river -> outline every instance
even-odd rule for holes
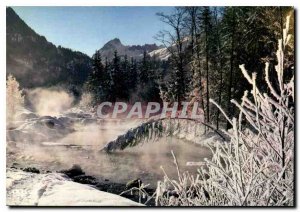
[[[189,142],[171,137],[163,137],[154,142],[150,142],[120,151],[111,153],[99,152],[100,148],[109,141],[113,140],[117,136],[127,131],[130,127],[134,127],[137,123],[115,123],[104,124],[97,126],[87,126],[78,128],[75,132],[53,142],[45,142],[38,145],[27,143],[15,143],[15,146],[8,151],[7,156],[7,165],[10,166],[14,163],[22,167],[35,167],[41,170],[48,171],[57,171],[70,168],[74,164],[78,164],[87,174],[103,180],[108,180],[112,182],[125,183],[134,179],[139,178],[146,184],[150,184],[151,187],[155,187],[157,180],[163,180],[163,175],[162,166],[170,178],[177,179],[177,172],[171,152],[173,150],[179,164],[180,171],[188,171],[193,174],[197,174],[197,166],[188,166],[187,162],[202,162],[204,158],[209,158],[211,154],[208,148]]]

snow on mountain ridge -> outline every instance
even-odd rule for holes
[[[171,55],[169,51],[165,46],[164,48],[162,48],[152,51],[148,53],[151,57],[155,57],[154,56],[160,59],[161,60],[166,61],[164,60],[168,60],[168,59]]]
[[[155,57],[154,56],[163,61],[164,61],[168,60],[171,55],[171,52],[169,51],[174,51],[176,47],[176,45],[174,42],[171,46],[167,47],[163,47],[152,51],[148,53],[151,57]],[[184,37],[182,40],[183,47],[184,49],[188,46],[190,39],[189,37]]]

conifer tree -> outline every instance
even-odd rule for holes
[[[146,84],[148,82],[149,78],[149,68],[150,70],[149,63],[149,58],[146,51],[144,51],[142,60],[140,64],[139,73],[139,83],[142,84]]]
[[[92,71],[87,81],[87,87],[88,91],[92,93],[94,97],[93,100],[93,104],[96,104],[102,101],[108,101],[110,93],[111,87],[111,80],[110,75],[108,71],[103,65],[101,55],[99,51],[96,51],[92,58],[93,60],[92,67]]]
[[[132,57],[131,56],[130,66],[128,76],[128,81],[129,87],[131,91],[135,91],[137,84],[137,64],[136,60]]]
[[[128,92],[128,88],[126,84],[127,82],[127,77],[124,68],[128,69],[129,65],[128,64],[127,55],[126,58],[126,62],[125,59],[122,63],[120,56],[119,56],[117,51],[114,52],[114,57],[111,64],[111,72],[113,84],[112,93],[113,97],[113,101],[120,100],[128,100],[129,96]]]

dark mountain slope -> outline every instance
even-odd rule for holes
[[[16,14],[12,8],[8,7],[6,10],[6,34],[7,74],[11,74],[15,76],[20,83],[22,87],[30,88],[32,87],[60,85],[70,88],[74,87],[80,87],[86,79],[91,69],[91,58],[83,53],[64,48],[59,46],[57,47],[50,42],[48,42],[44,36],[39,35],[33,30]]]

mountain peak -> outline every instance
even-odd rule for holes
[[[123,45],[120,40],[119,38],[115,38],[111,40],[106,43],[101,49],[101,50],[112,49],[118,49],[119,47],[123,47]]]
[[[115,38],[110,41],[111,42],[118,43],[122,43],[121,42],[119,38]]]
[[[101,53],[103,57],[105,57],[109,60],[111,60],[114,56],[114,52],[117,51],[119,56],[123,56],[127,55],[128,57],[132,57],[136,59],[142,58],[144,52],[150,52],[159,48],[156,44],[133,45],[123,45],[120,40],[119,38],[114,38],[106,43],[100,50]]]

